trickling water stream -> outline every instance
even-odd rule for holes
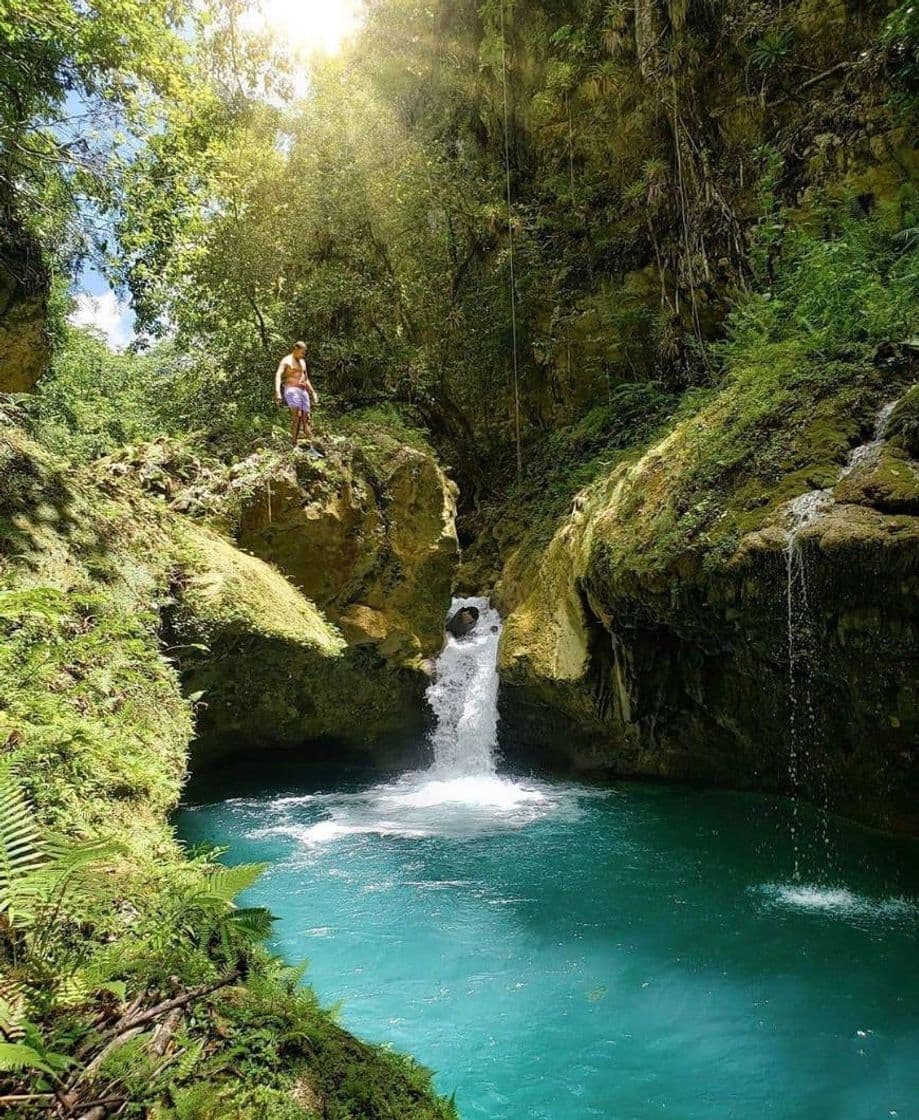
[[[797,793],[805,776],[803,769],[806,764],[812,778],[820,746],[818,739],[818,723],[814,710],[811,677],[815,651],[814,620],[809,599],[807,566],[800,542],[801,533],[833,505],[833,495],[831,490],[814,490],[801,495],[789,505],[789,532],[785,548],[789,718],[789,778],[791,789]],[[800,878],[800,840],[798,824],[799,806],[795,800],[791,807],[791,826],[795,861],[794,876]],[[821,780],[821,816],[825,823],[828,808],[826,779],[823,767],[817,767]],[[823,848],[827,850],[827,830],[823,827]]]
[[[429,696],[437,717],[432,766],[386,780],[359,770],[308,767],[294,753],[258,754],[193,785],[178,827],[188,841],[210,840],[228,846],[231,861],[265,860],[270,868],[246,899],[278,913],[276,948],[293,962],[309,957],[311,981],[326,1002],[343,1001],[342,1023],[360,1034],[401,1047],[435,1070],[440,1089],[455,1093],[462,1120],[640,1120],[665,1115],[687,1120],[741,1120],[753,1113],[782,1120],[908,1117],[919,1095],[919,978],[914,967],[919,919],[916,847],[831,822],[839,879],[830,886],[815,883],[814,839],[821,825],[807,807],[799,809],[800,857],[789,843],[788,805],[776,799],[634,784],[607,790],[502,774],[495,758],[497,617],[479,600],[482,612],[475,635],[446,645]]]
[[[788,504],[786,513],[788,530],[785,548],[788,686],[789,704],[789,782],[793,791],[798,791],[806,777],[816,783],[821,811],[821,838],[828,871],[830,867],[828,820],[829,806],[829,785],[824,762],[819,722],[814,708],[812,675],[817,659],[815,621],[808,584],[808,572],[801,540],[803,532],[834,506],[834,495],[832,489],[816,489],[802,494]],[[870,466],[877,458],[883,445],[888,422],[897,402],[893,401],[885,404],[878,413],[871,440],[852,449],[838,477],[839,482],[856,470]],[[795,855],[795,878],[800,876],[800,838],[798,834],[798,806],[796,802],[792,806],[791,830]]]

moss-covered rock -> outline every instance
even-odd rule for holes
[[[237,537],[244,548],[276,565],[309,597],[341,625],[349,644],[373,646],[393,665],[416,667],[439,651],[458,553],[455,523],[455,487],[447,480],[429,449],[409,446],[376,434],[373,452],[347,441],[342,445],[330,442],[326,459],[315,461],[303,455],[279,457],[264,453],[251,461],[250,485],[236,492],[240,507]]]
[[[872,455],[843,477],[834,488],[834,496],[837,503],[868,506],[885,512],[915,514],[919,513],[919,465],[912,461],[906,451],[885,443]]]
[[[3,207],[6,217],[0,225],[0,392],[9,393],[27,392],[32,389],[50,362],[51,352],[48,330],[48,311],[49,275],[42,261],[38,244],[17,220],[9,216],[8,207]]]
[[[370,744],[390,733],[420,727],[425,719],[423,692],[426,681],[422,674],[389,668],[359,649],[349,649],[341,633],[311,601],[269,564],[241,551],[212,529],[182,521],[175,528],[175,560],[171,578],[175,602],[167,613],[170,634],[188,691],[199,701],[198,742],[202,750],[269,744],[301,745],[318,740]]]
[[[874,414],[891,388],[866,366],[860,377],[815,375],[789,353],[787,361],[732,380],[696,412],[677,418],[670,432],[632,460],[620,463],[580,495],[545,550],[510,561],[497,591],[509,613],[500,650],[506,749],[538,750],[547,761],[583,768],[748,786],[788,788],[790,723],[787,553],[791,499],[816,488],[836,486],[836,504],[800,531],[796,544],[806,572],[809,645],[805,684],[814,713],[800,785],[816,797],[828,780],[835,808],[889,827],[917,830],[919,707],[915,682],[919,629],[919,478],[905,451],[892,443],[878,448],[840,480],[851,448],[871,438]]]
[[[124,449],[95,465],[92,472],[99,484],[115,491],[150,494],[163,517],[172,510],[175,605],[167,612],[188,692],[201,693],[197,736],[202,750],[231,748],[237,744],[296,744],[320,740],[365,744],[426,725],[428,713],[424,700],[431,659],[439,650],[458,556],[454,484],[447,479],[424,439],[389,413],[353,416],[323,433],[324,456],[266,448],[230,465],[208,457],[187,442],[166,438]]]
[[[919,459],[919,386],[915,386],[898,401],[890,417],[887,429],[887,433],[891,443],[900,447],[913,459]]]
[[[125,448],[106,460],[99,473],[128,479],[167,501],[172,509],[222,529],[245,550],[274,565],[341,630],[347,644],[374,654],[390,668],[426,671],[426,661],[439,653],[459,553],[456,529],[456,486],[445,476],[431,448],[417,431],[403,425],[393,413],[377,411],[352,416],[323,430],[323,456],[266,448],[230,465],[207,459],[180,441],[162,438],[142,446]]]

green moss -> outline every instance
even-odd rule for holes
[[[375,407],[362,409],[347,413],[329,424],[328,431],[332,434],[339,434],[353,441],[355,445],[368,453],[372,459],[379,459],[380,455],[390,453],[399,446],[409,446],[432,455],[433,449],[424,431],[414,425],[394,406],[380,405]]]
[[[73,592],[44,586],[0,591],[0,695],[5,698],[0,714],[0,740],[14,746],[26,781],[50,821],[71,831],[114,830],[125,840],[143,845],[151,825],[175,805],[185,769],[185,750],[192,728],[190,713],[180,694],[176,674],[161,656],[156,638],[156,618],[151,612],[127,614],[102,593]]]
[[[207,528],[177,521],[174,536],[182,600],[185,613],[193,617],[202,636],[207,638],[227,630],[246,632],[308,648],[330,658],[338,657],[344,651],[344,642],[335,628],[328,623],[320,611],[273,568],[264,562],[239,550],[218,534]]]
[[[912,387],[898,402],[890,417],[887,430],[890,441],[899,446],[913,459],[919,459],[919,385]]]

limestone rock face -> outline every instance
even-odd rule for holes
[[[353,420],[353,431],[323,434],[324,458],[266,448],[233,465],[201,457],[186,444],[165,438],[120,452],[92,468],[100,486],[156,498],[179,540],[174,608],[168,619],[187,691],[202,694],[198,719],[199,741],[206,750],[226,750],[238,745],[298,745],[320,741],[366,746],[425,727],[429,714],[424,701],[433,657],[441,648],[458,549],[455,525],[455,488],[439,468],[431,450],[410,429],[388,434],[378,421],[369,432]]]
[[[237,538],[244,549],[276,565],[309,598],[337,623],[350,645],[372,647],[393,666],[417,668],[440,650],[458,552],[455,524],[455,489],[429,451],[394,443],[373,454],[330,447],[327,459],[315,461],[300,455],[282,461],[264,462],[241,495]]]
[[[795,453],[790,474],[753,491],[753,478],[732,467],[733,489],[700,489],[698,502],[688,484],[704,434],[729,421],[737,402],[718,402],[630,462],[620,464],[576,498],[573,509],[535,560],[509,557],[496,597],[507,615],[499,655],[504,752],[568,768],[771,789],[794,789],[839,811],[884,827],[919,832],[919,471],[903,441],[892,437],[845,474],[846,457],[871,431],[869,422],[830,441],[826,416],[815,407],[811,422],[833,460],[806,465],[807,449]],[[789,604],[790,500],[813,488],[830,486],[820,512],[794,536],[792,599]],[[789,427],[788,441],[800,446],[807,436],[806,420]],[[788,762],[793,722],[799,763],[794,784]],[[789,655],[789,616],[796,653]]]

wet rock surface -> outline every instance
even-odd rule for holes
[[[461,638],[465,637],[474,631],[479,619],[479,610],[475,607],[462,607],[451,616],[446,625],[446,629],[454,638]]]

